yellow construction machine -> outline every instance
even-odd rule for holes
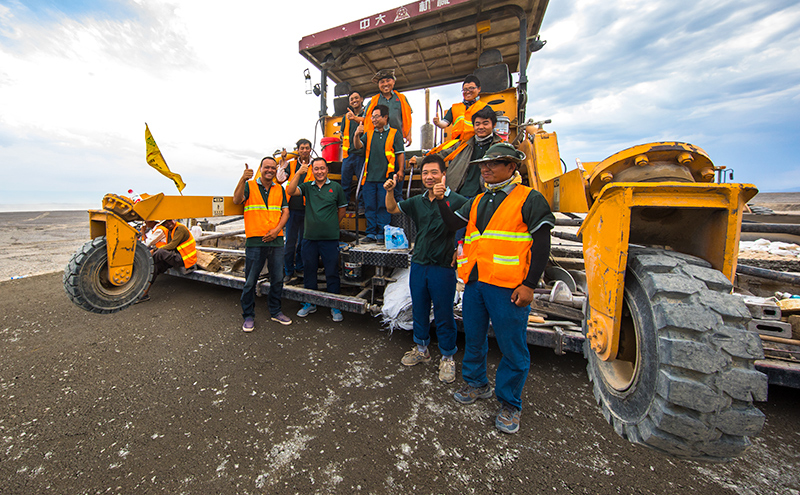
[[[764,425],[764,416],[753,403],[766,400],[768,380],[753,364],[764,356],[759,335],[747,329],[752,314],[741,298],[732,294],[743,209],[757,191],[752,185],[713,183],[717,168],[701,148],[681,142],[661,142],[633,146],[599,162],[585,162],[565,172],[555,133],[544,129],[549,122],[532,122],[524,118],[529,100],[527,66],[531,53],[544,46],[538,35],[548,0],[470,0],[426,1],[412,3],[302,38],[299,52],[320,71],[320,119],[324,137],[336,137],[349,90],[357,89],[367,96],[377,92],[371,78],[378,68],[396,68],[398,90],[406,91],[459,82],[473,72],[483,81],[481,98],[503,114],[510,126],[508,139],[527,155],[522,172],[526,182],[546,196],[554,212],[569,214],[561,223],[580,225],[577,235],[563,235],[581,243],[585,272],[576,273],[566,305],[563,298],[534,299],[534,309],[550,316],[570,317],[579,324],[530,325],[529,343],[585,354],[596,400],[615,431],[629,441],[689,459],[725,460],[742,454]],[[77,305],[94,312],[113,312],[129,306],[148,286],[153,262],[130,223],[135,221],[240,215],[243,210],[228,197],[179,197],[157,194],[134,204],[121,197],[107,195],[101,210],[91,211],[91,241],[75,255],[64,275],[65,290]],[[359,294],[338,296],[286,286],[284,297],[363,313],[376,310],[376,287],[390,280],[388,269],[408,265],[408,254],[349,246],[350,259],[376,268],[370,284],[355,287]],[[241,277],[197,271],[176,275],[241,288]],[[334,116],[327,116],[327,80],[335,80]]]

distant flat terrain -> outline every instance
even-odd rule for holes
[[[87,211],[48,211],[44,212],[0,212],[0,281],[19,276],[28,276],[63,270],[74,252],[90,239],[89,228],[89,219]]]

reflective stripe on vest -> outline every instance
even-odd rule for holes
[[[197,257],[196,244],[195,240],[189,231],[189,239],[183,243],[178,245],[177,249],[184,263],[184,268],[189,268],[197,263]],[[177,227],[183,225],[175,221],[176,225],[171,232],[169,237],[171,241]]]
[[[259,187],[255,179],[247,182],[250,193],[244,205],[244,213],[245,231],[246,237],[262,237],[268,232],[278,225],[282,212],[283,194],[283,190],[281,186],[271,185],[268,192],[268,202],[265,204]],[[283,230],[280,231],[279,236],[283,236]]]
[[[468,141],[474,134],[474,129],[472,121],[472,116],[477,112],[488,105],[479,99],[468,108],[463,102],[455,104],[450,108],[454,119],[452,126],[452,137],[464,141]]]
[[[479,194],[473,201],[470,211],[468,224],[464,241],[463,256],[458,259],[458,276],[468,282],[470,274],[477,263],[479,281],[501,287],[516,288],[524,281],[530,267],[530,254],[533,238],[522,218],[522,207],[532,189],[526,186],[517,185],[495,211],[483,233],[476,228],[477,207],[485,193]]]
[[[393,128],[390,128],[385,142],[385,155],[388,161],[386,178],[391,176],[395,169],[396,155],[394,151],[393,144],[397,130]],[[368,134],[367,138],[366,155],[364,169],[368,171],[367,165],[368,166],[370,154],[372,138],[374,134],[374,130],[372,133]],[[362,186],[366,181],[367,173],[363,173],[361,182]]]
[[[349,156],[350,140],[349,130],[350,124],[350,118],[349,120],[346,115],[342,118],[344,123],[342,127],[342,161]]]

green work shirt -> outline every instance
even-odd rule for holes
[[[423,265],[434,265],[444,267],[451,267],[455,243],[455,232],[448,231],[441,217],[438,206],[435,201],[429,201],[428,190],[423,194],[412,197],[399,203],[398,207],[414,221],[417,231],[412,258],[412,262]],[[462,205],[466,203],[467,199],[447,188],[445,196],[445,202],[452,211],[458,210]]]
[[[261,237],[247,237],[245,247],[280,247],[284,245],[283,236],[279,236],[271,242],[264,242]],[[263,185],[259,176],[256,181],[265,204],[268,204],[268,192]],[[289,207],[288,206],[287,198],[285,192],[281,186],[270,183],[270,187],[277,187],[281,189],[282,193],[282,210]],[[249,187],[249,181],[245,183],[244,194],[245,202],[249,197],[250,192]]]
[[[393,92],[389,101],[381,94],[379,94],[377,104],[382,104],[387,106],[389,110],[389,114],[388,125],[393,128],[397,129],[402,138],[403,126],[402,105],[399,97]],[[366,117],[370,119],[370,116]]]
[[[302,183],[298,186],[306,200],[304,228],[304,239],[313,240],[339,240],[340,232],[339,227],[338,208],[347,206],[347,200],[340,184],[327,179],[321,188],[317,186],[316,182],[308,182]]]
[[[473,198],[482,192],[480,164],[469,164],[463,184],[459,193],[468,198]],[[473,137],[474,142],[473,151],[470,161],[477,160],[483,158],[489,147],[494,144],[494,140],[490,138],[482,145]]]
[[[555,219],[545,198],[537,190],[531,190],[522,207],[522,218],[530,233],[536,232],[539,228],[544,227],[550,229],[555,226]],[[499,191],[495,192],[486,191],[477,207],[475,223],[479,232],[483,233],[493,215],[502,202],[514,188],[516,184],[509,184]],[[468,200],[455,214],[466,221],[468,221],[474,198]],[[467,282],[478,281],[478,267],[476,263]]]
[[[386,158],[385,147],[386,140],[388,136],[390,127],[387,125],[382,131],[374,130],[370,149],[367,150],[368,155],[367,172],[366,182],[385,182],[387,178],[388,159]],[[393,146],[397,161],[397,155],[404,152],[404,148],[402,132],[398,130],[395,134]],[[362,144],[366,147],[367,143],[367,137],[364,133],[361,137]]]

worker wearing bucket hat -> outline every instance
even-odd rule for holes
[[[502,433],[515,433],[519,428],[522,405],[521,394],[531,364],[526,337],[527,322],[534,290],[543,272],[549,256],[550,241],[549,232],[556,222],[546,200],[539,192],[521,184],[521,177],[517,169],[526,155],[507,143],[499,143],[490,147],[482,158],[472,162],[480,168],[487,191],[471,199],[453,214],[443,200],[446,187],[443,183],[435,186],[434,191],[444,223],[453,231],[466,225],[466,234],[462,252],[457,253],[458,275],[466,284],[463,296],[462,311],[465,334],[465,351],[462,366],[462,376],[466,384],[453,395],[460,404],[470,404],[481,398],[491,398],[492,389],[487,376],[488,328],[490,320],[503,357],[496,371],[495,394],[500,404],[495,424]]]

